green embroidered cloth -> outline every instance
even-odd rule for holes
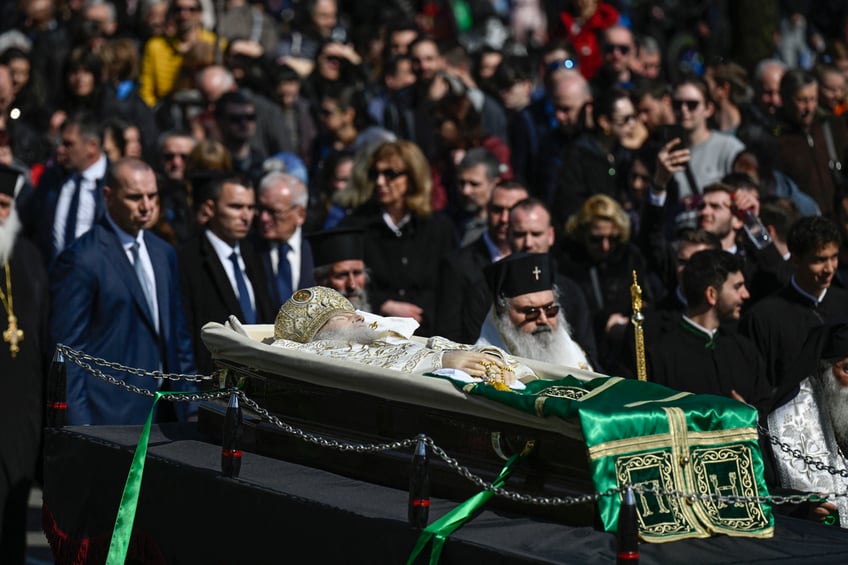
[[[753,408],[729,398],[678,392],[657,384],[615,377],[600,378],[585,382],[569,376],[559,380],[530,381],[525,391],[500,391],[482,383],[453,383],[467,393],[485,397],[543,417],[579,418],[585,439],[593,481],[598,493],[630,483],[636,487],[693,494],[710,494],[751,497],[768,495],[763,475],[763,462],[757,439],[757,412]],[[773,517],[770,505],[744,501],[692,500],[687,498],[637,493],[637,507],[641,538],[646,541],[661,542],[685,538],[707,537],[714,533],[751,537],[772,537]],[[598,510],[606,531],[615,531],[620,503],[618,497],[600,497]]]

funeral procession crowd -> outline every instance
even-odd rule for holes
[[[512,355],[636,379],[631,285],[636,277],[642,292],[648,379],[682,391],[730,396],[753,405],[773,434],[838,468],[845,468],[848,438],[848,4],[791,0],[674,2],[653,0],[20,0],[0,4],[0,296],[5,314],[0,352],[7,397],[0,440],[0,552],[3,562],[24,562],[26,500],[31,487],[40,477],[45,376],[57,344],[141,370],[210,375],[216,367],[201,339],[201,326],[234,316],[244,324],[272,323],[293,295],[338,291],[339,311],[316,327],[293,325],[286,337],[304,343],[320,338],[380,339],[375,332],[364,336],[359,312],[409,320],[416,336],[445,338],[441,347],[426,350],[434,365],[513,385],[522,375]],[[68,425],[140,425],[146,420],[152,400],[120,389],[69,363],[66,396]],[[845,491],[843,484],[773,455],[772,487],[808,492]],[[161,403],[157,421],[190,421],[197,408],[188,403]],[[124,380],[148,390],[192,385],[129,375]],[[803,511],[819,521],[845,503],[841,498]]]

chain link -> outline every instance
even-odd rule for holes
[[[817,493],[761,496],[721,495],[710,493],[689,493],[673,489],[665,489],[636,485],[626,485],[611,488],[606,491],[566,497],[539,497],[499,487],[477,475],[450,455],[431,438],[425,435],[390,442],[362,444],[333,439],[322,435],[310,433],[286,423],[267,409],[262,407],[239,389],[225,389],[205,393],[170,395],[163,396],[167,401],[192,402],[224,399],[235,393],[242,404],[263,419],[286,433],[306,442],[337,451],[364,454],[412,448],[421,440],[452,470],[482,490],[490,491],[496,496],[518,503],[539,506],[565,506],[590,503],[595,503],[602,498],[620,495],[629,486],[635,493],[676,498],[693,502],[753,503],[774,505],[795,504],[848,497],[848,493]],[[215,376],[168,374],[157,371],[151,372],[128,367],[88,355],[61,344],[56,347],[71,361],[100,379],[133,393],[154,398],[155,393],[106,374],[92,364],[144,377],[169,379],[173,381],[206,382],[214,381]],[[782,450],[818,470],[848,478],[848,470],[835,468],[800,452],[771,435],[768,430],[759,425],[759,431]]]
[[[793,447],[773,436],[767,429],[762,426],[758,426],[759,432],[767,438],[770,443],[778,447],[784,452],[802,461],[808,467],[813,467],[819,471],[825,471],[834,476],[838,475],[843,478],[848,478],[848,469],[838,469],[812,457],[812,456],[803,454],[799,449]]]
[[[136,376],[176,381],[203,382],[213,382],[215,378],[214,374],[210,376],[204,375],[193,375],[174,373],[164,373],[160,371],[148,371],[141,369],[129,367],[89,355],[83,352],[74,350],[63,344],[57,344],[56,349],[80,367],[90,370],[92,370],[91,364],[101,367],[106,367],[121,372]]]

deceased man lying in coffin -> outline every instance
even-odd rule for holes
[[[281,306],[275,321],[275,346],[309,352],[330,358],[411,373],[435,372],[460,380],[483,380],[498,386],[525,388],[520,379],[535,378],[533,371],[499,348],[491,346],[472,346],[456,343],[441,337],[430,338],[425,344],[410,339],[418,324],[414,320],[406,318],[386,318],[356,311],[350,301],[333,289],[318,286],[298,291]]]

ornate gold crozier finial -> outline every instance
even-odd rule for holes
[[[633,269],[633,283],[631,286],[631,294],[633,315],[632,318],[634,329],[635,348],[636,354],[637,376],[639,381],[647,381],[647,376],[644,337],[644,332],[642,324],[644,320],[644,316],[642,313],[642,292],[637,280],[637,273]]]

